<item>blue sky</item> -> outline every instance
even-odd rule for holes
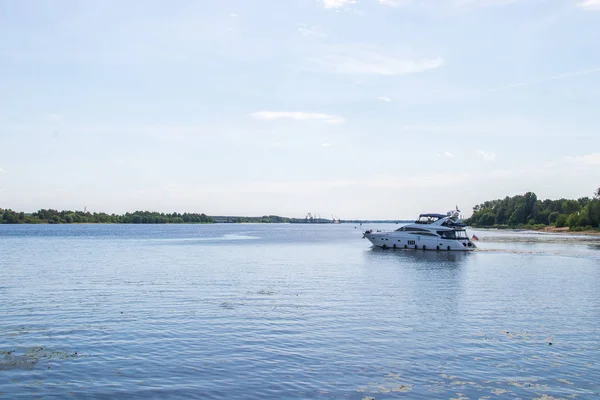
[[[223,214],[304,216],[308,212],[351,218],[411,218],[421,212],[444,212],[458,204],[467,214],[475,203],[532,190],[541,198],[591,196],[600,182],[600,0],[391,0],[123,1],[0,1],[0,207],[28,211],[41,208],[84,209],[117,213],[139,209]]]

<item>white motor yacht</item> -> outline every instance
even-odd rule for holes
[[[475,250],[477,246],[469,238],[466,231],[466,225],[460,221],[460,210],[449,211],[446,215],[440,214],[421,214],[418,219],[413,223],[405,225],[394,231],[378,231],[368,230],[364,232],[363,238],[367,238],[374,246],[385,248],[417,249],[424,250],[453,251],[470,251]]]

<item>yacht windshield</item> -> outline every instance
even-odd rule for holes
[[[438,220],[439,219],[438,217],[424,216],[420,216],[419,219],[414,223],[421,224],[430,224]]]

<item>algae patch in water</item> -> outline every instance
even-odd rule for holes
[[[275,294],[275,291],[262,289],[257,292],[258,295],[264,295],[271,296]]]
[[[228,310],[233,310],[237,308],[239,306],[243,306],[246,304],[238,302],[234,303],[230,302],[222,302],[219,306],[220,308]]]
[[[388,373],[384,378],[384,382],[371,382],[366,386],[362,386],[357,389],[357,392],[382,393],[382,394],[395,393],[400,393],[409,392],[413,390],[413,384],[398,382],[399,378],[400,380],[401,375],[397,373]],[[369,396],[365,397],[369,399]]]
[[[573,385],[573,383],[572,382],[567,380],[568,379],[557,379],[557,381],[568,385]]]
[[[220,304],[219,307],[224,309],[233,310],[235,307],[235,305],[231,303],[224,302]]]
[[[453,397],[449,400],[469,400],[469,397],[461,393],[456,393],[457,397]]]
[[[39,361],[45,361],[64,360],[79,357],[78,352],[60,351],[53,351],[43,347],[28,348],[25,352],[20,352],[16,350],[0,350],[0,370],[29,369],[35,368]]]

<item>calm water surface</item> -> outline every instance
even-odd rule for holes
[[[570,398],[591,399],[600,398],[600,239],[512,232],[478,231],[480,251],[471,254],[373,249],[354,224],[335,225],[90,225],[0,226],[0,398],[64,397],[87,398],[321,399],[466,398]],[[386,229],[372,224],[363,228]]]

